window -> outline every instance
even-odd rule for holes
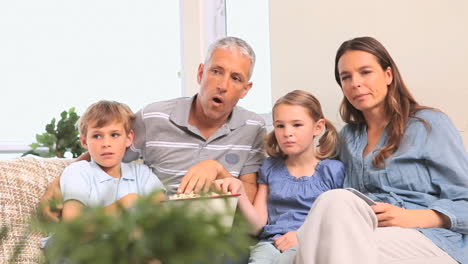
[[[198,64],[203,60],[204,50],[213,40],[226,34],[243,38],[255,49],[257,59],[252,80],[255,86],[238,104],[256,113],[269,113],[271,109],[271,92],[269,32],[269,10],[268,0],[249,1],[245,0],[161,1],[142,0],[137,2],[126,0],[103,0],[99,1],[85,0],[72,2],[53,0],[38,1],[30,0],[4,1],[0,3],[0,33],[2,37],[0,44],[0,84],[3,102],[0,106],[0,119],[3,123],[0,133],[0,159],[19,156],[18,152],[23,152],[31,142],[35,141],[35,135],[44,132],[44,127],[54,117],[59,118],[59,113],[74,106],[80,115],[91,104],[102,99],[116,100],[127,103],[135,112],[148,103],[186,95],[190,96],[198,91],[195,75]]]
[[[95,1],[91,0],[69,1],[47,0],[42,1],[28,0],[2,1],[0,5],[0,34],[2,38],[0,45],[0,85],[2,92],[0,108],[0,118],[2,125],[0,132],[0,148],[6,149],[25,146],[34,141],[36,133],[43,133],[45,125],[54,117],[58,118],[61,111],[74,107],[80,115],[90,104],[102,99],[116,100],[126,103],[135,111],[152,102],[182,96],[180,73],[181,66],[179,1],[160,1],[144,0],[136,2],[128,0],[107,0]]]
[[[249,93],[244,99],[240,100],[239,105],[249,110],[259,113],[267,113],[271,112],[272,105],[271,100],[271,74],[270,51],[269,20],[269,0],[263,0],[251,1],[245,0],[226,0],[226,27],[227,35],[240,37],[248,42],[252,47],[256,54],[256,63],[252,79],[253,86]]]

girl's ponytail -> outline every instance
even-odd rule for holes
[[[338,146],[339,142],[338,135],[337,131],[333,124],[327,119],[323,118],[325,121],[325,130],[324,134],[320,137],[316,155],[320,159],[330,158],[334,158],[337,157],[338,153]]]
[[[274,130],[273,130],[266,135],[265,140],[265,150],[268,156],[273,157],[279,157],[283,158],[287,157],[285,155],[280,148],[274,132]]]

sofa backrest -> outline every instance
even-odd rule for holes
[[[60,176],[64,168],[72,162],[72,159],[43,158],[29,158],[19,158],[12,160],[4,160],[0,161],[0,227],[4,227],[8,228],[8,233],[0,242],[0,263],[7,263],[13,253],[16,246],[22,246],[22,251],[14,263],[38,263],[38,258],[41,254],[39,248],[41,239],[43,235],[37,232],[31,232],[29,228],[29,218],[36,212],[41,197],[49,185],[56,177]]]

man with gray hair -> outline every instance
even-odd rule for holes
[[[252,86],[250,79],[255,61],[255,55],[251,47],[243,40],[233,37],[227,37],[218,40],[211,45],[204,63],[198,66],[197,80],[200,85],[199,93],[191,98],[179,98],[151,104],[139,111],[134,125],[135,137],[134,143],[126,153],[125,162],[142,156],[146,163],[152,167],[154,172],[165,184],[169,193],[185,193],[207,191],[215,178],[236,177],[243,181],[252,202],[256,192],[256,173],[264,158],[263,149],[263,138],[265,133],[264,122],[261,117],[236,105],[240,98],[245,97]]]
[[[125,154],[124,161],[128,162],[141,157],[166,186],[169,194],[208,191],[213,180],[228,177],[238,177],[244,184],[251,203],[257,191],[256,174],[264,158],[263,149],[263,138],[266,132],[263,119],[258,115],[235,105],[239,100],[247,95],[252,86],[250,79],[255,62],[255,55],[251,47],[244,41],[235,37],[225,37],[214,42],[209,48],[207,58],[198,66],[197,80],[200,85],[200,91],[192,97],[179,98],[150,104],[137,112],[133,127],[135,134],[134,142]],[[43,203],[54,198],[61,198],[57,179],[51,185],[42,198]],[[43,213],[53,220],[58,221],[58,212],[52,212],[49,207],[45,207]]]

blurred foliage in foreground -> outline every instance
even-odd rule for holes
[[[65,263],[97,263],[101,264],[136,263],[157,263],[156,259],[164,264],[211,263],[218,263],[223,255],[235,258],[240,255],[251,242],[248,234],[249,228],[245,221],[236,222],[234,232],[230,232],[230,227],[223,226],[221,214],[211,213],[190,209],[190,202],[179,204],[179,206],[170,206],[170,201],[156,204],[148,198],[140,198],[131,210],[120,208],[119,216],[111,216],[104,214],[103,208],[86,208],[81,216],[75,220],[69,222],[51,223],[38,215],[33,221],[33,228],[47,234],[52,233],[54,234],[48,245],[47,258],[50,263],[58,263],[66,259]]]

